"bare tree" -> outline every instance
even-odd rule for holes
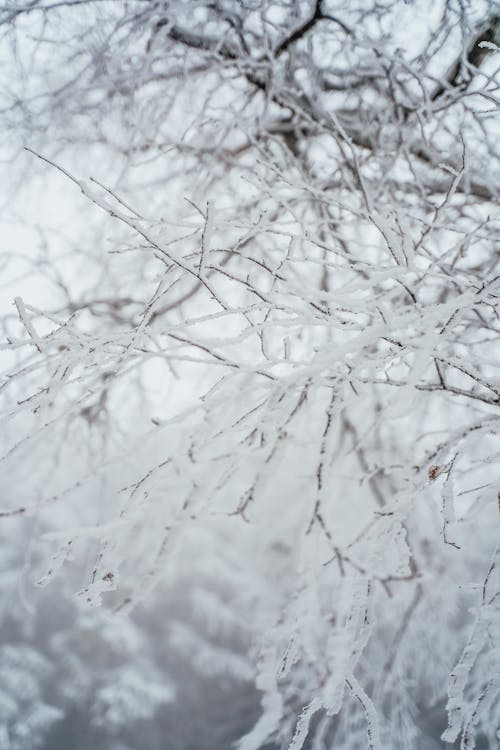
[[[230,611],[247,620],[250,662],[262,701],[261,716],[239,739],[239,750],[257,750],[273,740],[279,748],[422,748],[427,733],[464,748],[497,746],[500,677],[494,656],[499,627],[498,492],[499,378],[498,160],[499,8],[495,2],[386,2],[325,0],[157,1],[37,0],[0,7],[6,65],[2,111],[10,169],[25,182],[43,171],[87,217],[54,251],[46,226],[38,256],[27,254],[27,268],[52,303],[42,304],[22,293],[2,321],[10,359],[2,381],[6,415],[13,423],[3,457],[13,501],[1,512],[4,524],[35,517],[52,545],[41,582],[53,579],[77,548],[91,558],[79,598],[125,615],[187,565],[196,581],[199,549],[201,564],[223,579]],[[6,267],[18,271],[19,256],[5,254]]]

